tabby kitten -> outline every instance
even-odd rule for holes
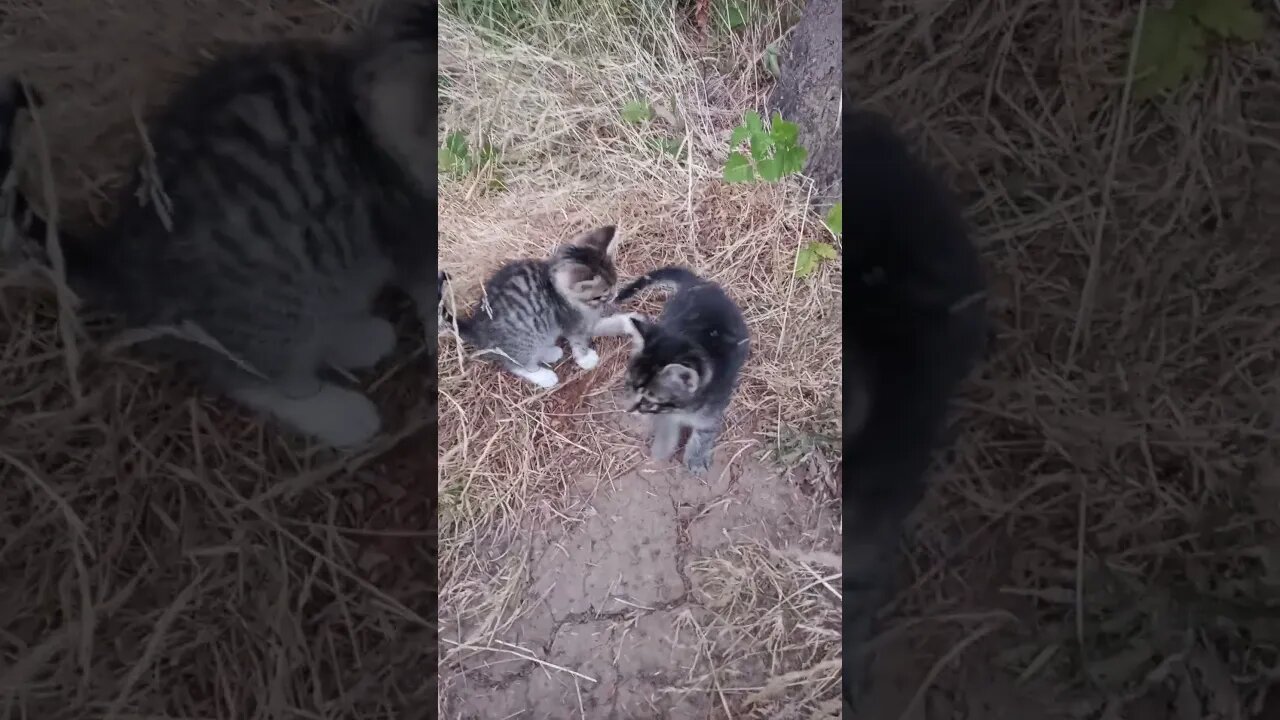
[[[386,2],[375,25],[345,43],[282,42],[240,49],[202,69],[181,88],[148,126],[153,151],[120,198],[118,216],[94,238],[61,237],[69,281],[78,294],[121,314],[130,326],[176,329],[182,337],[171,347],[215,387],[241,402],[333,447],[359,446],[380,432],[380,415],[369,398],[326,377],[328,367],[348,370],[371,367],[393,350],[396,339],[391,323],[371,313],[373,297],[388,283],[412,296],[431,343],[432,247],[420,233],[434,218],[434,3],[423,0]],[[12,117],[16,104],[11,97],[0,116]]]
[[[600,359],[589,343],[613,298],[617,277],[614,261],[617,237],[615,225],[593,229],[557,249],[549,260],[520,260],[503,265],[485,284],[485,296],[481,306],[468,316],[455,319],[444,304],[442,291],[439,304],[440,329],[455,325],[461,338],[510,372],[538,386],[551,389],[560,382],[556,372],[542,365],[555,363],[564,356],[556,342],[564,336],[577,366],[586,370],[594,368]],[[437,284],[443,288],[450,278],[440,271]]]
[[[674,455],[683,428],[692,429],[683,457],[684,466],[697,476],[706,472],[711,465],[714,447],[723,426],[723,417],[749,352],[749,333],[741,311],[719,286],[682,267],[666,267],[649,273],[631,282],[618,293],[619,304],[650,285],[664,285],[675,288],[656,322],[648,322],[633,315],[609,317],[597,330],[603,334],[612,324],[626,323],[636,348],[628,366],[626,383],[633,396],[629,410],[654,416],[654,435],[651,446],[652,456],[662,461]]]

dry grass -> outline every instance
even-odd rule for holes
[[[758,543],[738,543],[712,557],[696,560],[689,565],[698,601],[713,613],[713,622],[701,626],[691,615],[683,618],[700,639],[699,649],[707,658],[710,669],[701,683],[714,687],[725,706],[729,706],[728,697],[737,696],[731,706],[751,708],[745,717],[798,717],[797,712],[806,712],[808,717],[840,716],[839,686],[841,675],[840,633],[841,617],[841,557],[830,553],[783,551]],[[746,687],[725,687],[725,677],[767,677],[763,684]],[[726,716],[737,716],[726,707]]]
[[[999,335],[990,358],[962,405],[959,448],[919,520],[906,591],[890,610],[905,622],[933,629],[916,635],[938,654],[977,625],[929,619],[1010,609],[1020,620],[962,655],[964,668],[1011,669],[1084,717],[1105,707],[1117,717],[1239,717],[1262,712],[1280,657],[1280,584],[1276,580],[1277,520],[1277,310],[1275,230],[1280,170],[1280,98],[1274,88],[1280,44],[1276,7],[1266,2],[1267,39],[1255,45],[1214,46],[1206,77],[1155,103],[1130,100],[1124,75],[1139,3],[1012,0],[1007,2],[916,5],[891,1],[858,16],[846,49],[846,79],[855,98],[893,114],[965,194],[991,271]],[[966,674],[950,672],[942,680],[953,690]]]
[[[808,206],[803,184],[730,186],[720,179],[731,130],[746,109],[761,107],[768,85],[757,60],[780,30],[763,26],[719,47],[699,50],[683,20],[659,13],[633,25],[591,2],[552,19],[539,18],[519,33],[493,32],[443,14],[440,22],[441,134],[463,131],[473,146],[480,137],[497,149],[501,189],[492,187],[493,168],[440,182],[440,266],[451,274],[458,308],[478,302],[480,283],[505,260],[548,256],[555,245],[594,225],[617,224],[621,235],[618,265],[625,278],[674,262],[686,264],[722,284],[746,311],[754,348],[723,443],[757,456],[777,455],[779,434],[838,435],[840,357],[839,264],[832,264],[804,282],[791,276],[795,253],[802,243],[830,238]],[[574,525],[590,510],[573,490],[581,477],[616,478],[634,465],[635,457],[618,451],[638,444],[612,421],[611,394],[619,382],[627,351],[620,342],[603,340],[601,366],[588,374],[564,365],[561,386],[547,394],[461,354],[455,341],[444,339],[440,364],[441,623],[461,646],[441,648],[447,684],[451,661],[491,642],[537,600],[521,594],[528,581],[528,540],[549,525]],[[759,596],[760,607],[733,602],[706,632],[745,640],[771,606],[782,603],[816,607],[813,597],[828,592],[807,576],[787,577],[795,568],[772,556],[762,568],[779,582],[778,597]],[[790,656],[774,670],[780,674],[813,665],[818,694],[830,695],[836,671],[838,613],[827,595],[828,612],[811,622],[828,630],[800,641],[813,646],[802,661]],[[619,110],[634,98],[651,102],[656,116],[644,125],[626,123]],[[752,574],[732,560],[703,567],[704,573],[730,573],[724,584]],[[709,662],[728,666],[748,652],[741,642],[729,642]],[[677,159],[652,147],[661,137],[681,140],[687,153]],[[783,590],[801,581],[797,598]]]
[[[429,480],[435,452],[400,439],[423,428],[424,398],[403,390],[419,386],[420,371],[403,359],[374,379],[394,435],[361,456],[341,459],[308,450],[263,428],[222,400],[199,396],[165,368],[150,367],[75,331],[56,299],[49,273],[30,264],[0,269],[0,718],[391,718],[434,697],[434,559]],[[96,3],[0,1],[0,73],[21,71],[39,88],[46,102],[39,119],[47,142],[27,144],[26,188],[81,228],[102,213],[138,145],[133,108],[155,104],[205,50],[221,42],[334,33],[370,4],[356,0],[335,6],[303,1],[266,6],[136,2]],[[39,167],[52,161],[56,193],[43,193]]]

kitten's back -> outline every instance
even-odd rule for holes
[[[151,124],[149,139],[155,164],[145,160],[135,180],[143,191],[125,190],[117,217],[102,235],[80,245],[91,262],[79,271],[110,306],[136,324],[196,322],[237,356],[249,356],[269,374],[285,370],[289,353],[318,339],[318,327],[327,317],[360,307],[391,276],[392,267],[374,225],[398,183],[393,168],[362,126],[353,104],[349,64],[339,50],[314,43],[290,43],[241,50],[208,65],[174,95]]]
[[[484,297],[465,320],[460,320],[460,327],[468,328],[463,338],[478,346],[524,347],[523,337],[540,339],[555,332],[568,308],[552,287],[549,264],[543,260],[525,259],[510,262],[504,265],[486,281]]]
[[[645,288],[660,287],[673,291],[665,303],[656,324],[675,335],[697,343],[706,354],[713,367],[711,383],[703,391],[706,397],[725,402],[736,386],[739,374],[749,355],[750,332],[741,310],[720,285],[702,277],[685,267],[670,266],[655,270],[633,281],[618,293],[618,301],[623,302]],[[664,354],[661,347],[646,348],[646,352],[660,357]],[[664,342],[660,334],[654,342]]]

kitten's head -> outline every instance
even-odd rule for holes
[[[627,403],[629,412],[645,414],[662,414],[680,411],[689,407],[697,397],[699,391],[710,379],[710,368],[705,356],[698,346],[683,336],[663,330],[659,325],[630,317],[633,352],[626,375],[626,386],[631,395]]]
[[[375,21],[357,41],[354,48],[355,67],[352,82],[359,112],[375,141],[386,151],[427,191],[434,189],[436,182],[436,43],[436,0],[385,0],[380,6]]]
[[[617,244],[616,226],[604,226],[585,233],[557,249],[551,260],[552,279],[558,292],[571,303],[596,311],[601,311],[612,302],[616,293],[617,274],[614,262]]]

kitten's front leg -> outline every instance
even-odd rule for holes
[[[700,476],[707,472],[712,463],[715,445],[720,433],[720,428],[718,424],[710,426],[695,427],[686,445],[683,460],[685,466],[692,474]]]
[[[541,388],[551,389],[557,386],[559,382],[558,375],[549,368],[538,366],[531,368],[523,367],[515,363],[504,359],[500,363],[510,372]]]
[[[631,336],[634,330],[631,320],[645,321],[646,319],[642,314],[633,312],[617,314],[602,318],[593,326],[592,337],[625,336]]]
[[[657,460],[664,461],[672,457],[677,449],[681,426],[679,422],[669,415],[654,415],[654,433],[650,448],[652,457]]]
[[[584,370],[592,370],[598,365],[599,359],[598,353],[590,347],[590,337],[572,336],[567,338],[573,358],[578,367]]]

